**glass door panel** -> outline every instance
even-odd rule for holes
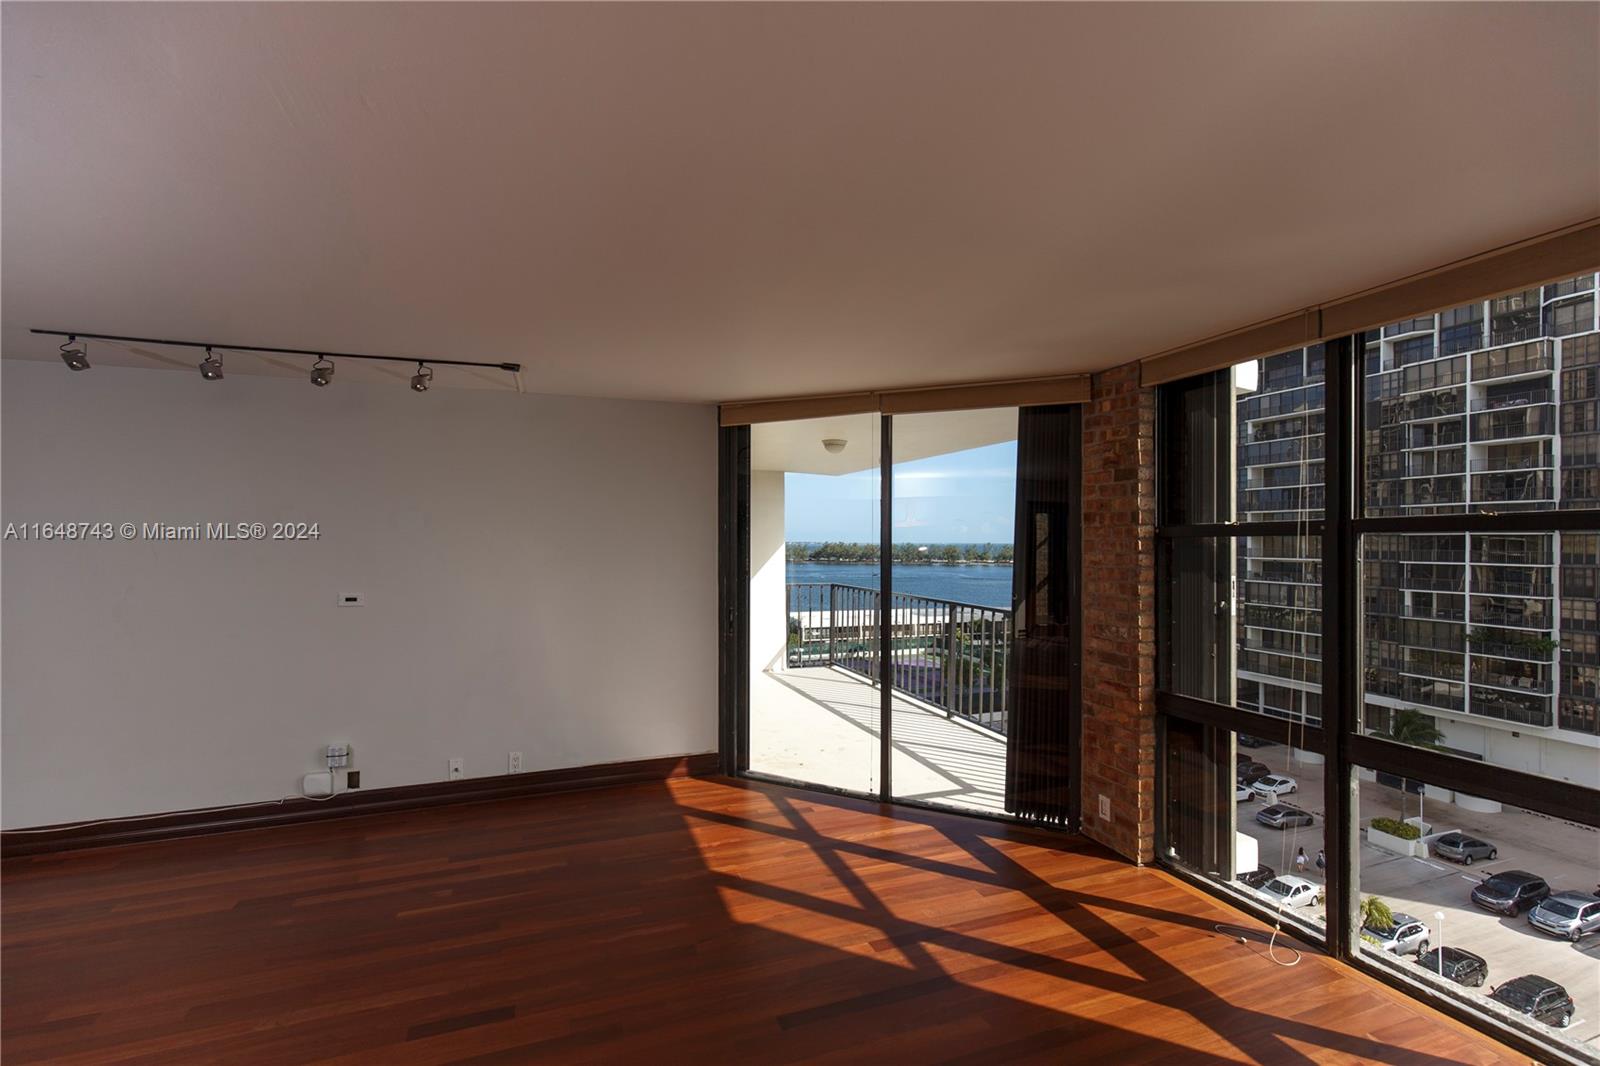
[[[862,414],[819,419],[756,424],[750,430],[749,770],[755,774],[874,795],[880,790],[879,544],[881,528],[880,415]]]
[[[1006,748],[1010,678],[1017,469],[1017,408],[897,415],[892,421],[892,572],[890,614],[892,786],[893,796],[997,815],[1005,812]]]

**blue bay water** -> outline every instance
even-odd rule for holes
[[[896,565],[893,572],[893,591],[984,606],[1010,608],[1012,592],[1012,566],[996,564],[956,565]],[[875,589],[879,587],[879,566],[875,564],[850,564],[787,562],[787,583],[817,583],[851,585]]]

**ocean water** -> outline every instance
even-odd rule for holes
[[[893,591],[984,606],[1009,608],[1011,604],[1013,570],[1011,565],[990,564],[960,565],[896,565],[893,572]],[[787,583],[826,583],[878,589],[880,568],[875,564],[848,564],[787,562]]]

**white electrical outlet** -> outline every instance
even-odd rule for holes
[[[462,778],[464,774],[463,761],[463,757],[452,757],[449,761],[449,765],[448,780],[457,780]]]
[[[1112,816],[1111,813],[1111,803],[1109,797],[1101,793],[1098,798],[1098,815],[1101,820],[1110,821]]]
[[[524,767],[523,762],[523,753],[514,751],[509,753],[508,760],[508,773],[515,774],[523,772]]]

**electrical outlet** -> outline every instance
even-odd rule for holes
[[[1109,797],[1101,793],[1098,798],[1098,813],[1099,819],[1106,821],[1111,821],[1111,803]]]
[[[464,774],[463,761],[463,757],[452,757],[449,761],[449,765],[448,780],[457,780],[462,778]]]
[[[508,762],[508,772],[512,774],[522,773],[524,769],[523,756],[521,752],[514,751],[509,753]]]

